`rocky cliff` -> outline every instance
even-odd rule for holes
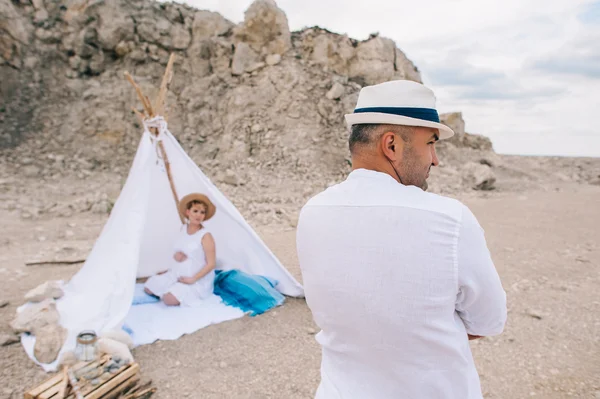
[[[3,17],[0,21],[2,65],[2,148],[14,148],[9,156],[20,154],[16,146],[27,140],[27,151],[52,155],[59,160],[33,160],[39,171],[29,166],[29,175],[52,176],[56,166],[82,170],[109,169],[128,161],[140,136],[140,128],[130,108],[138,104],[135,94],[123,77],[123,71],[130,71],[149,95],[154,94],[170,53],[178,54],[168,100],[170,128],[194,158],[206,167],[226,170],[244,162],[263,164],[265,168],[280,167],[303,175],[318,162],[321,168],[338,168],[344,161],[345,132],[342,114],[352,109],[361,85],[402,78],[420,81],[419,72],[391,40],[375,36],[362,42],[316,28],[290,34],[285,14],[270,0],[257,0],[247,11],[244,23],[237,26],[215,13],[195,10],[184,5],[122,0],[91,1],[64,6],[61,2],[37,0],[32,4],[1,0]]]
[[[123,77],[128,70],[152,99],[155,95],[170,53],[176,53],[174,75],[167,98],[169,128],[190,155],[239,207],[251,214],[296,209],[308,195],[343,177],[350,168],[343,114],[353,110],[361,86],[396,79],[422,80],[418,70],[392,40],[374,35],[363,42],[316,27],[290,33],[286,16],[272,0],[257,0],[246,10],[244,22],[236,25],[216,13],[194,9],[182,4],[137,0],[80,0],[68,2],[55,0],[0,0],[0,163],[3,176],[22,176],[48,186],[68,178],[89,180],[101,175],[120,183],[126,175],[142,131],[131,107],[141,108],[132,88]],[[459,132],[453,140],[440,146],[445,163],[432,177],[431,190],[441,192],[494,188],[493,168],[502,161],[493,153],[489,139],[466,134],[461,114],[444,115],[444,121]],[[94,208],[87,199],[81,209]]]

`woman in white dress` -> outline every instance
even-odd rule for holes
[[[214,216],[216,209],[213,203],[204,194],[194,193],[186,196],[179,202],[179,212],[189,222],[183,225],[175,241],[173,260],[173,265],[166,271],[149,278],[145,285],[145,293],[159,297],[167,306],[189,305],[210,297],[213,293],[215,275],[216,255],[214,237],[203,227],[203,222]]]

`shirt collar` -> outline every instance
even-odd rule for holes
[[[386,173],[362,168],[354,170],[349,174],[347,178],[350,179],[363,178],[374,179],[382,181],[392,182],[398,184],[400,184],[393,177]]]

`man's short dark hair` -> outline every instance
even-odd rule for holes
[[[371,143],[373,140],[373,134],[377,129],[381,125],[377,124],[356,124],[352,126],[350,135],[349,140],[349,148],[352,153],[357,146],[358,145],[363,145]]]
[[[349,139],[349,146],[350,152],[354,152],[357,147],[371,144],[377,141],[381,136],[388,129],[399,135],[406,142],[410,142],[410,135],[412,128],[407,126],[397,125],[373,124],[357,124],[352,126]]]

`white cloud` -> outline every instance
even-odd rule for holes
[[[359,39],[364,39],[374,32],[393,39],[421,71],[424,82],[436,92],[440,111],[463,110],[468,131],[489,135],[498,151],[510,153],[600,156],[600,130],[595,125],[595,117],[600,105],[600,7],[599,0],[453,0],[410,0],[361,0],[277,0],[278,5],[286,12],[292,31],[315,25]],[[218,12],[234,22],[239,23],[252,0],[185,0],[189,5]]]
[[[534,61],[532,67],[551,74],[568,75],[580,75],[586,77],[600,79],[600,31],[596,32],[591,30],[588,32],[584,31],[573,40],[559,48]]]

